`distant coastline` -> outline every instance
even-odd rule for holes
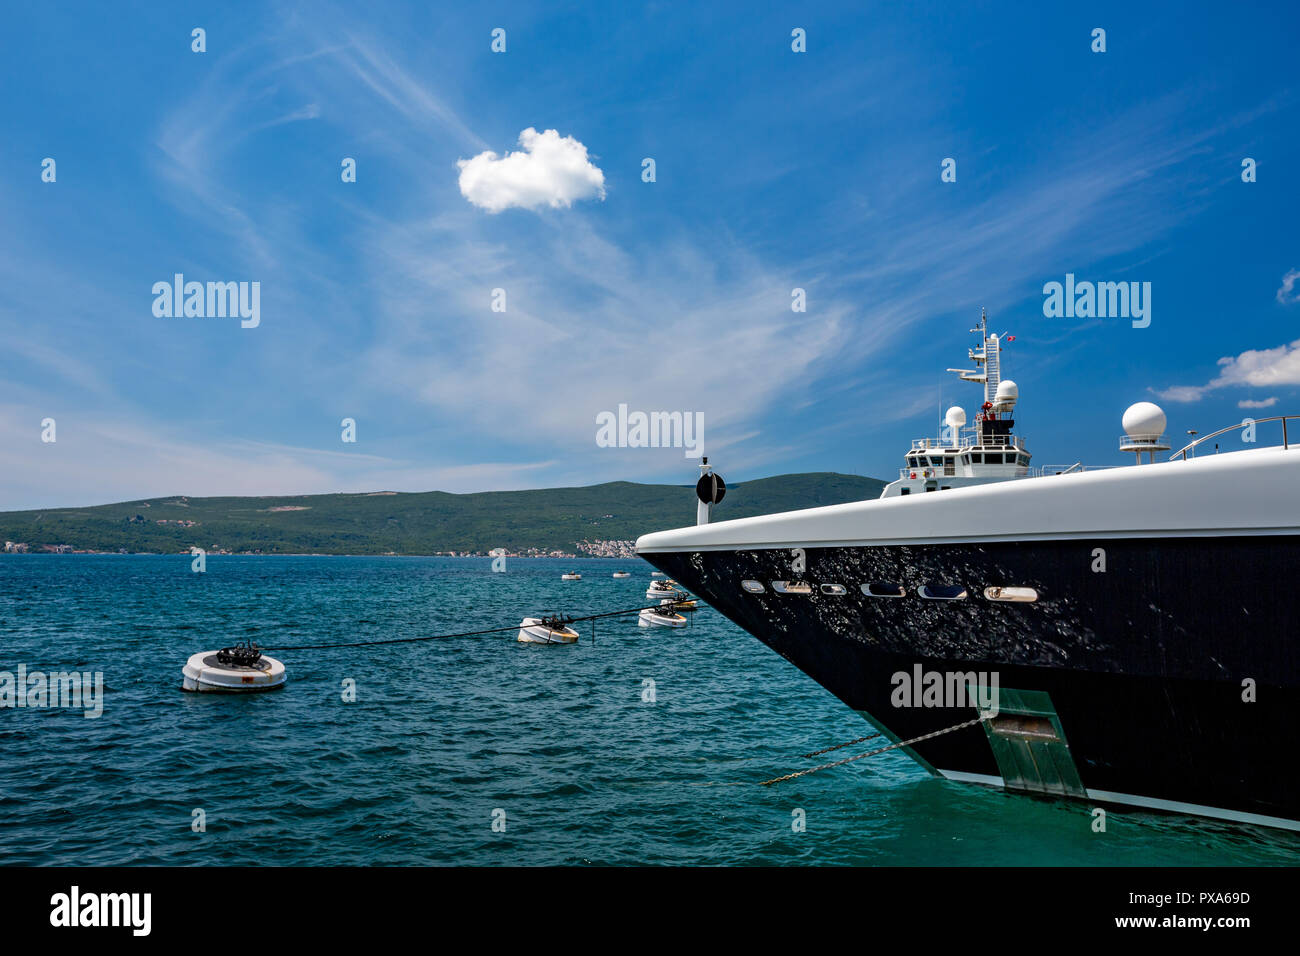
[[[373,492],[299,496],[220,497],[173,496],[86,507],[0,512],[0,537],[6,553],[96,554],[187,554],[197,547],[209,555],[265,556],[269,555],[483,557],[503,551],[507,557],[632,559],[636,537],[651,531],[695,524],[696,502],[692,486],[611,482],[593,486],[463,494]],[[882,480],[829,472],[774,476],[731,485],[713,517],[720,520],[877,498]]]

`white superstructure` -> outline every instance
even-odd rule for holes
[[[1030,476],[1030,454],[1022,438],[1011,434],[1014,409],[1020,395],[1015,382],[1002,378],[1000,356],[1004,339],[987,331],[987,317],[982,311],[979,327],[970,331],[980,334],[980,345],[968,351],[974,369],[949,369],[963,380],[983,385],[984,399],[973,423],[968,425],[965,410],[958,406],[947,409],[943,437],[914,440],[899,478],[884,487],[881,498],[957,488]]]

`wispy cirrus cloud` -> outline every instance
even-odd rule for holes
[[[453,491],[507,490],[531,484],[534,475],[556,464],[553,460],[467,462],[441,465],[381,455],[245,440],[193,440],[182,429],[95,414],[75,408],[60,415],[56,442],[42,442],[38,425],[45,410],[31,406],[0,405],[0,442],[5,447],[7,468],[0,472],[0,508],[60,507],[97,504],[182,493],[199,496],[246,495],[295,495],[351,491],[439,489]],[[87,483],[86,474],[94,474],[94,485]]]
[[[1279,303],[1286,305],[1300,303],[1300,292],[1293,291],[1300,277],[1300,270],[1291,269],[1283,276],[1282,283],[1276,293],[1276,298]]]
[[[1154,238],[1194,210],[1179,196],[1180,166],[1204,147],[1207,131],[1177,136],[1169,128],[1186,104],[1176,96],[1135,108],[1094,131],[1087,149],[1070,139],[1040,159],[1052,176],[1007,184],[970,209],[917,214],[914,206],[873,209],[873,230],[855,240],[851,258],[838,249],[812,252],[796,261],[769,262],[723,233],[680,226],[675,234],[637,238],[593,211],[573,211],[561,225],[540,220],[512,235],[446,205],[445,157],[484,140],[393,51],[347,28],[347,42],[310,58],[283,56],[275,78],[306,103],[326,103],[319,120],[389,111],[402,119],[406,135],[389,134],[375,143],[418,184],[400,211],[355,208],[363,258],[350,266],[347,282],[365,303],[374,336],[360,356],[361,388],[429,406],[533,457],[590,447],[596,413],[618,406],[704,411],[712,441],[730,442],[735,460],[749,465],[773,460],[784,446],[737,439],[758,434],[774,406],[802,403],[929,316],[1007,296],[1029,279],[1077,262],[1125,253]],[[528,128],[519,138],[523,151],[461,159],[455,189],[481,209],[560,207],[606,194],[606,177],[575,137]],[[647,472],[679,467],[680,456],[668,452],[654,461],[609,453],[589,475],[613,477],[635,459]],[[287,226],[274,236],[280,256],[319,257],[309,238]],[[231,131],[209,124],[197,139],[172,128],[172,140],[191,145],[235,141]],[[791,288],[808,287],[813,306],[807,314],[790,312]],[[499,287],[509,297],[506,312],[490,312],[489,295]],[[172,118],[181,125],[207,113],[188,107]],[[423,148],[416,145],[418,130],[432,135]],[[285,223],[260,209],[262,219]]]

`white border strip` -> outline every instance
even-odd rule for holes
[[[1232,821],[1300,831],[1300,820],[1289,819],[1167,800],[1099,790],[1087,789],[1088,798],[1099,801],[1208,817]],[[938,770],[945,778],[958,782],[979,784],[1005,789],[1002,777],[956,771]]]
[[[755,541],[731,544],[697,544],[677,543],[667,546],[645,546],[636,548],[637,554],[729,551],[786,550],[796,547],[809,548],[852,548],[986,543],[1073,540],[1101,540],[1291,536],[1300,535],[1299,527],[1267,528],[1184,529],[1174,530],[1108,530],[995,535],[970,535],[966,536],[828,540]]]

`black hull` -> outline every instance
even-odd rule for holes
[[[1062,795],[1298,827],[1300,794],[1292,759],[1300,709],[1300,611],[1290,591],[1300,565],[1300,538],[1293,536],[1225,537],[994,542],[977,544],[807,548],[805,572],[796,572],[791,550],[653,552],[642,555],[776,651],[896,740],[909,739],[979,716],[972,706],[897,706],[895,674],[905,671],[996,672],[1003,699],[1021,694],[1050,702],[1082,788]],[[907,748],[927,768],[954,778],[1013,785],[984,725],[976,725]],[[1036,588],[1034,603],[998,603],[984,598],[988,586]],[[928,602],[916,594],[923,584],[962,585],[969,591],[965,600]],[[905,598],[865,597],[859,585],[874,580],[904,585]],[[813,594],[774,594],[773,580],[801,580],[813,583]],[[845,595],[821,594],[821,584],[843,584]],[[763,593],[747,593],[740,582],[746,579],[763,583]],[[1246,680],[1254,681],[1254,702],[1244,701]],[[1096,547],[1104,549],[1105,571],[1097,571]]]

